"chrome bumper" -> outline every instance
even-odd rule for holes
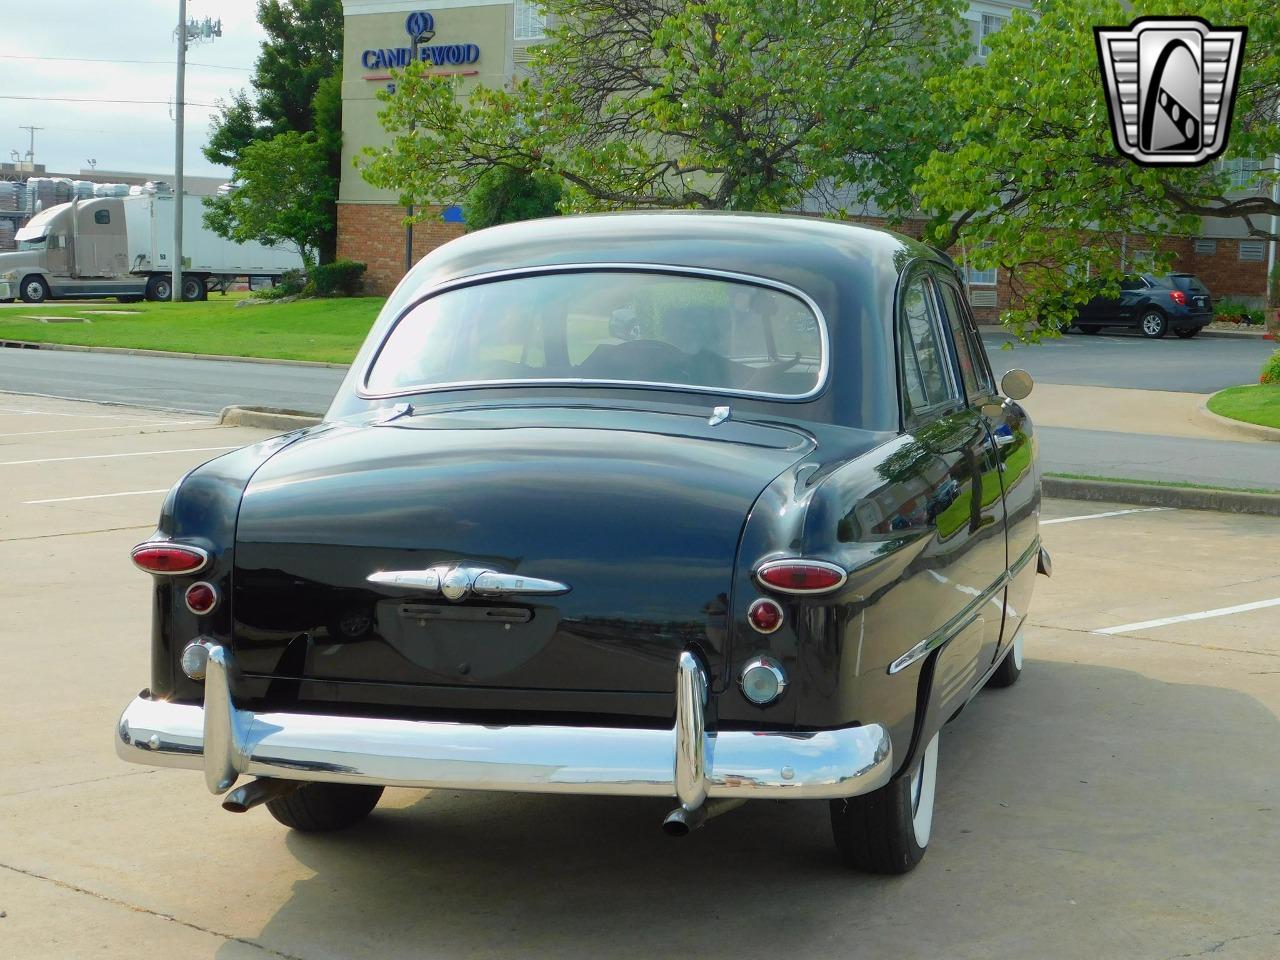
[[[533,725],[490,726],[462,723],[289,713],[256,713],[238,709],[231,698],[229,679],[235,668],[230,650],[211,644],[207,663],[204,707],[136,697],[120,716],[115,749],[123,760],[165,767],[204,769],[207,786],[215,794],[231,789],[240,774],[285,779],[416,787],[548,793],[672,797],[692,811],[708,798],[824,799],[864,794],[886,783],[892,772],[892,747],[887,730],[878,724],[809,733],[731,731],[707,732],[704,721],[706,679],[696,657],[684,652],[677,663],[676,720],[671,730]]]

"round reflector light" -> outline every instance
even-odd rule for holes
[[[770,634],[779,629],[783,622],[784,617],[782,609],[777,602],[770,599],[758,599],[749,606],[747,615],[749,623],[758,632],[764,634]]]
[[[147,572],[159,574],[181,574],[198,572],[207,565],[209,558],[205,551],[196,547],[166,543],[144,543],[134,548],[131,554],[132,559],[136,566]]]
[[[787,683],[785,673],[777,662],[767,657],[759,657],[748,663],[741,673],[740,682],[744,696],[754,704],[764,706],[778,699],[785,690]]]
[[[199,615],[208,614],[218,603],[218,592],[212,584],[202,581],[191,585],[186,591],[185,596],[186,605],[191,612]]]
[[[840,566],[822,561],[790,559],[768,561],[756,569],[756,577],[762,584],[779,591],[798,594],[822,593],[841,587],[847,578],[846,572]]]

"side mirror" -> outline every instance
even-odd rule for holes
[[[1003,375],[1000,384],[1002,393],[1007,397],[1015,401],[1019,401],[1025,398],[1032,392],[1034,381],[1030,374],[1024,370],[1015,368],[1008,371]]]

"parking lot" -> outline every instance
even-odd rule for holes
[[[679,842],[660,833],[664,801],[390,791],[369,821],[340,836],[293,836],[261,810],[240,816],[224,813],[196,773],[125,765],[111,749],[115,717],[149,677],[150,581],[128,562],[128,549],[151,532],[164,491],[190,466],[268,434],[218,425],[203,417],[0,393],[0,732],[0,956],[8,958],[138,956],[260,958],[592,956],[998,958],[1273,958],[1279,955],[1280,759],[1280,523],[1278,519],[1064,501],[1045,502],[1043,536],[1055,562],[1055,577],[1039,580],[1021,682],[976,698],[942,736],[938,803],[929,855],[914,874],[889,880],[847,873],[835,862],[824,803],[752,803]]]

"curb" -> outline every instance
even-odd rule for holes
[[[1280,429],[1233,419],[1216,414],[1208,408],[1207,401],[1199,407],[1200,413],[1210,421],[1232,432],[1255,439],[1273,442],[1280,442]]]
[[[1272,336],[1264,331],[1255,332],[1246,331],[1213,330],[1203,329],[1199,332],[1198,337],[1232,339],[1261,340],[1272,340]]]
[[[273,408],[258,408],[233,405],[223,408],[218,417],[218,422],[223,425],[289,431],[314,426],[322,421],[321,417],[296,411]]]
[[[76,352],[120,354],[134,356],[207,360],[211,361],[252,363],[326,368],[348,370],[350,365],[330,362],[203,354],[184,352],[115,347],[107,347],[14,340],[0,340],[0,348],[37,349]]]
[[[1043,476],[1043,496],[1064,499],[1124,503],[1143,506],[1152,506],[1274,516],[1280,517],[1280,492],[1273,494],[1243,492],[1172,486],[1155,486],[1117,481],[1081,480]]]

